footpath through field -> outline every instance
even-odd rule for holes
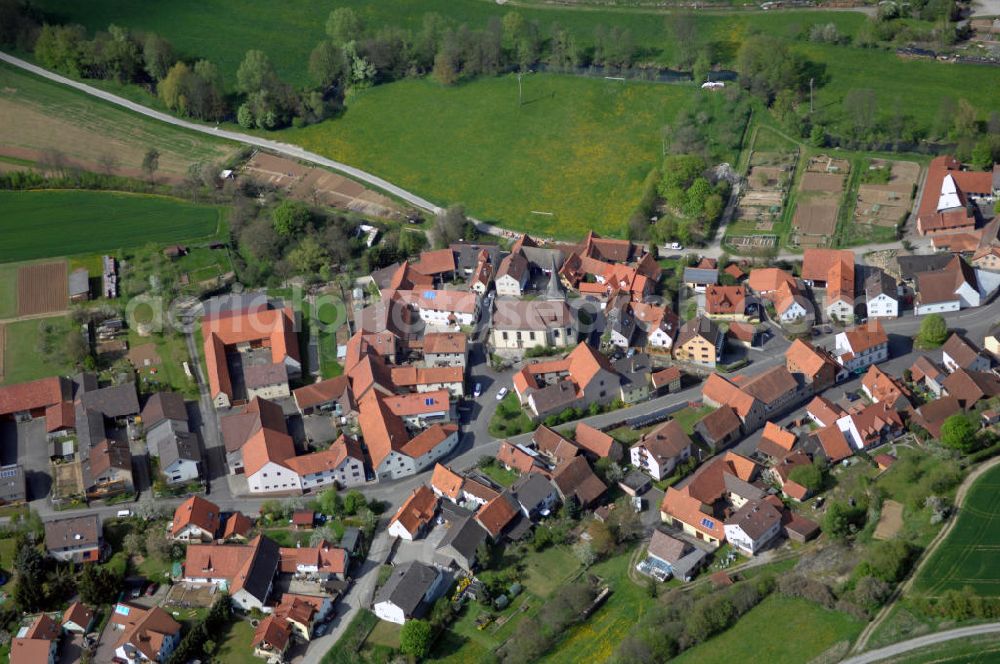
[[[841,664],[870,664],[888,659],[933,645],[944,642],[989,634],[1000,633],[1000,623],[991,623],[955,629],[922,636],[849,658],[841,661]]]
[[[321,156],[296,146],[184,120],[77,81],[67,78],[4,52],[0,52],[0,60],[36,75],[72,88],[129,110],[166,123],[194,131],[258,147],[323,166],[339,172],[383,190],[414,206],[436,214],[440,211],[439,207],[425,199],[379,177],[356,168]]]
[[[872,635],[889,615],[896,602],[910,589],[923,568],[932,557],[934,553],[955,527],[967,494],[970,488],[984,473],[1000,463],[1000,457],[995,457],[981,465],[968,475],[956,492],[954,512],[946,525],[935,537],[923,553],[904,583],[898,586],[888,601],[875,618],[866,627],[853,646],[852,651],[856,653],[864,650]],[[928,638],[936,635],[932,634],[922,638]]]

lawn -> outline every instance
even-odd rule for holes
[[[105,192],[64,190],[54,191],[39,191],[0,192],[0,207],[5,213],[0,221],[0,246],[4,247],[3,262],[100,251],[155,242],[165,243],[213,237],[223,225],[223,208],[198,205],[167,197]]]
[[[223,664],[259,664],[262,660],[254,656],[250,644],[253,639],[254,629],[248,620],[237,620],[229,624],[226,632],[225,639],[221,641],[215,655],[215,660]]]
[[[946,590],[960,590],[969,585],[977,595],[1000,597],[1000,567],[996,563],[996,552],[1000,542],[1000,466],[996,466],[977,479],[968,492],[953,529],[922,568],[914,584],[914,591],[936,596]]]
[[[803,599],[772,595],[745,615],[729,630],[686,652],[672,661],[682,664],[707,664],[732,662],[734,652],[739,652],[746,661],[797,664],[810,661],[837,644],[850,642],[862,631],[862,623],[841,612],[829,610]]]
[[[698,408],[688,407],[677,412],[672,415],[672,419],[677,421],[688,435],[692,435],[695,424],[710,413],[716,409],[711,406],[703,406]]]
[[[117,156],[120,162],[117,172],[133,177],[142,177],[141,164],[147,150],[154,147],[160,154],[158,174],[177,180],[185,177],[189,164],[205,161],[220,162],[237,151],[235,144],[168,125],[99,101],[90,96],[34,76],[7,65],[0,63],[0,116],[5,119],[0,125],[0,154],[33,157],[47,149],[57,149],[71,161],[96,171],[102,170],[96,162],[102,154],[111,153]]]
[[[353,618],[340,638],[321,660],[322,664],[356,664],[358,660],[358,651],[367,636],[379,621],[375,614],[363,608]]]
[[[46,356],[39,352],[39,327],[44,323],[53,324],[69,333],[71,320],[67,317],[51,317],[43,320],[28,320],[5,324],[4,372],[2,381],[6,384],[14,384],[54,375],[66,375],[74,372],[74,367],[63,361],[62,353]]]
[[[569,664],[580,661],[581,653],[587,653],[587,661],[596,664],[610,660],[616,647],[641,618],[653,600],[646,594],[645,589],[632,582],[628,577],[628,572],[634,550],[630,550],[591,567],[589,572],[604,579],[614,591],[603,606],[587,621],[568,630],[564,638],[549,655],[543,658],[544,662]]]
[[[521,434],[535,430],[537,427],[522,408],[518,400],[516,392],[510,391],[501,401],[490,422],[488,427],[490,435],[499,438]]]
[[[281,546],[288,547],[294,547],[298,543],[303,546],[307,546],[312,533],[312,530],[304,531],[297,531],[286,528],[279,528],[275,529],[267,529],[263,531],[264,535],[276,542]]]
[[[503,487],[509,487],[518,479],[519,475],[516,471],[509,470],[498,464],[493,464],[485,467],[480,467],[479,470],[499,485]]]
[[[669,122],[678,109],[705,93],[693,87],[634,82],[625,83],[554,75],[531,75],[524,80],[524,106],[517,107],[517,80],[512,76],[485,78],[447,89],[430,80],[408,80],[374,87],[351,98],[348,111],[340,118],[309,127],[282,131],[278,138],[376,173],[441,204],[464,203],[471,215],[539,235],[578,239],[591,229],[606,235],[624,236],[627,219],[640,198],[643,180],[660,156],[660,128]]]
[[[0,568],[8,577],[12,576],[14,556],[16,555],[16,541],[12,536],[4,539],[0,539]]]
[[[17,272],[18,266],[7,264],[0,264],[0,319],[16,317],[17,311]]]

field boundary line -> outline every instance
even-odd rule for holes
[[[919,574],[941,544],[951,532],[957,523],[965,498],[970,488],[981,475],[1000,463],[1000,457],[995,457],[976,468],[969,474],[957,490],[955,500],[955,508],[951,517],[946,525],[935,537],[925,550],[905,581],[898,586],[875,618],[866,627],[856,641],[851,652],[858,653],[863,651],[875,630],[883,623],[900,598],[911,588]]]
[[[0,61],[7,63],[49,80],[75,89],[89,95],[139,114],[192,131],[270,150],[291,157],[323,166],[386,191],[410,204],[435,214],[443,210],[434,203],[380,177],[344,163],[336,161],[308,151],[298,146],[184,120],[72,79],[60,75],[0,50]]]

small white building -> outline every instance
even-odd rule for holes
[[[495,281],[495,288],[499,296],[521,297],[528,283],[530,275],[530,264],[520,251],[509,255],[501,260]]]
[[[860,373],[871,365],[888,359],[888,338],[881,324],[876,320],[860,326],[847,330],[836,335],[834,356],[838,363],[849,371]]]
[[[761,500],[752,500],[747,502],[727,519],[724,524],[725,536],[727,541],[745,555],[752,556],[759,552],[773,540],[779,534],[781,527],[781,512],[768,502]]]
[[[893,278],[883,271],[879,270],[869,276],[865,283],[865,287],[867,314],[868,318],[894,318],[898,317],[899,300],[898,285]]]
[[[421,617],[444,589],[444,576],[437,568],[414,561],[394,569],[389,579],[378,592],[374,602],[374,612],[380,619],[403,625],[407,620]]]

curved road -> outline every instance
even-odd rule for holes
[[[436,214],[442,209],[431,202],[379,177],[343,163],[335,161],[293,145],[184,120],[150,108],[124,98],[57,74],[4,52],[0,52],[0,60],[36,75],[76,89],[87,94],[156,120],[193,131],[267,149],[297,159],[314,163],[337,171],[385,191],[414,206]]]
[[[989,623],[926,635],[842,660],[840,664],[871,664],[937,644],[957,639],[1000,633],[1000,623]]]

